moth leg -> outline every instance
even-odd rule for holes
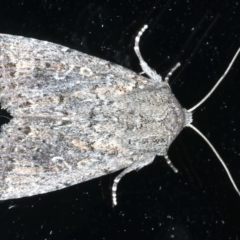
[[[164,158],[167,163],[172,169],[176,174],[178,172],[178,170],[172,163],[167,154],[166,155],[165,153]]]
[[[141,37],[143,33],[147,28],[149,26],[145,25],[144,25],[142,29],[140,30],[135,38],[135,44],[134,49],[137,56],[140,62],[140,65],[144,73],[145,73],[150,77],[152,81],[156,82],[160,82],[162,81],[162,77],[156,73],[153,69],[152,70],[144,60],[140,52],[139,46],[139,42]]]
[[[164,79],[165,82],[168,82],[169,80],[169,78],[178,67],[182,65],[178,62],[170,71]]]
[[[155,154],[153,157],[153,154],[146,154],[141,157],[143,159],[136,162],[135,162],[118,175],[114,180],[114,182],[112,188],[112,197],[113,205],[117,205],[117,195],[116,197],[117,186],[122,177],[126,175],[128,173],[134,170],[138,170],[151,163],[152,163],[155,157]]]

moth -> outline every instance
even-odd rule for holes
[[[136,36],[134,49],[139,59],[142,69],[149,79],[120,66],[98,58],[49,42],[17,36],[0,34],[0,99],[1,107],[9,112],[13,118],[6,124],[2,126],[0,136],[0,170],[1,174],[0,189],[0,200],[13,199],[45,193],[57,190],[123,169],[125,169],[115,178],[112,189],[112,195],[113,205],[117,204],[116,192],[118,183],[123,176],[131,171],[139,169],[151,163],[157,155],[163,156],[174,172],[178,171],[167,156],[168,148],[184,127],[189,126],[200,134],[213,150],[225,169],[235,189],[239,192],[225,164],[211,144],[192,124],[192,111],[208,98],[230,69],[240,50],[238,50],[228,68],[209,94],[198,104],[190,110],[184,109],[173,94],[168,83],[169,78],[180,65],[179,63],[172,69],[164,79],[148,66],[142,57],[139,48],[140,37],[146,29],[146,24]]]

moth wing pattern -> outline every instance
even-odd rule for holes
[[[161,85],[116,64],[49,42],[12,35],[0,34],[0,97],[1,107],[9,112],[13,117],[8,124],[3,125],[1,129],[0,142],[1,146],[0,163],[1,180],[0,185],[0,200],[24,197],[49,192],[82,182],[126,168],[140,160],[148,157],[148,161],[152,161],[156,154],[163,155],[170,144],[181,130],[184,124],[183,113],[179,104],[173,95],[168,85]],[[168,128],[158,128],[170,120],[173,124]],[[169,135],[169,131],[174,133],[173,137]],[[171,108],[177,109],[173,114]],[[176,121],[182,121],[179,126]]]

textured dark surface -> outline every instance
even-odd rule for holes
[[[175,175],[161,158],[156,159],[153,163],[138,172],[132,173],[123,178],[118,187],[118,207],[111,208],[111,190],[112,182],[117,173],[86,182],[70,188],[44,195],[1,202],[1,225],[0,230],[2,239],[170,239],[174,237],[178,239],[237,239],[240,233],[240,200],[221,165],[208,147],[190,128],[180,133],[170,148],[169,156],[180,172]],[[0,17],[1,21],[0,32],[41,39],[64,45],[119,64],[137,72],[141,72],[138,61],[133,50],[134,36],[144,24],[150,25],[140,44],[142,55],[151,66],[164,77],[177,60],[182,63],[181,74],[170,79],[170,84],[176,97],[185,108],[190,108],[200,100],[211,88],[225,70],[240,44],[240,3],[233,1],[174,1],[156,1],[152,2],[140,1],[128,1],[119,3],[115,1],[80,1],[74,2],[62,1],[57,4],[40,0],[31,2],[1,1]],[[240,68],[238,59],[227,77],[208,101],[194,113],[193,122],[209,139],[217,149],[229,168],[237,185],[240,186],[240,137],[239,84]]]

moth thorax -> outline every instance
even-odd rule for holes
[[[192,112],[188,112],[186,109],[182,109],[184,110],[185,120],[185,124],[183,125],[187,126],[192,123],[193,119],[192,116]]]

